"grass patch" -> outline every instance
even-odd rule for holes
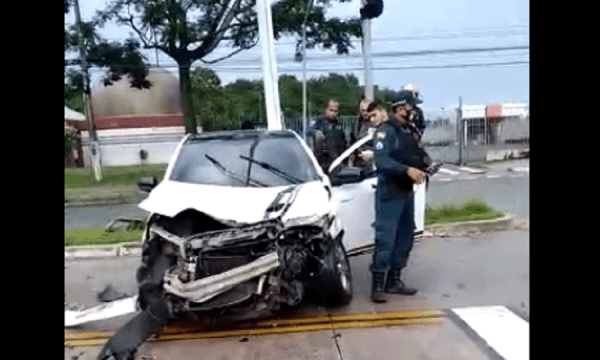
[[[116,186],[128,186],[137,187],[138,182],[141,177],[156,176],[159,181],[163,178],[168,164],[148,164],[150,165],[122,166],[106,166],[102,167],[102,180],[97,183],[94,177],[91,168],[64,168],[64,179],[65,189],[82,188],[98,188]]]
[[[472,199],[460,205],[444,205],[433,208],[427,208],[425,211],[425,225],[430,225],[440,223],[444,223],[479,220],[488,220],[498,218],[504,215],[503,213],[490,207],[484,202],[478,199]]]
[[[115,244],[127,242],[137,242],[141,241],[143,230],[138,229],[134,230],[116,229],[114,231],[110,232],[105,231],[103,227],[81,228],[65,229],[65,246],[90,245],[96,245]]]
[[[168,164],[151,164],[153,165],[121,166],[106,166],[102,168],[102,180],[97,183],[93,175],[91,168],[64,168],[65,203],[80,203],[84,202],[107,203],[135,203],[140,201],[144,198],[144,194],[138,189],[138,181],[143,177],[155,176],[159,182],[163,179]]]
[[[492,208],[480,200],[474,199],[460,205],[444,205],[434,208],[427,208],[425,212],[425,225],[465,221],[482,220],[488,220],[498,218],[505,214]],[[140,242],[143,230],[139,229],[131,230],[122,227],[116,229],[112,232],[106,232],[103,227],[83,228],[79,228],[65,229],[65,246],[115,244],[127,242]]]

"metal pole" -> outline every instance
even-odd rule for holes
[[[370,19],[366,19],[362,21],[363,37],[363,52],[364,70],[365,98],[369,101],[374,100],[373,85],[372,71],[371,56],[371,23]],[[365,5],[367,0],[362,0],[362,4]]]
[[[464,126],[465,128],[464,123],[462,117],[462,99],[463,98],[459,97],[459,104],[457,110],[457,123],[458,129],[459,151],[459,157],[458,162],[460,166],[464,165],[463,160],[463,144],[465,140],[464,137],[464,131],[465,133]]]
[[[267,0],[258,0],[256,4],[257,8],[260,41],[262,52],[263,74],[268,130],[279,130],[283,129],[278,87],[277,67],[274,47],[273,32],[270,2]]]
[[[94,125],[93,116],[93,112],[91,100],[91,91],[89,82],[89,71],[86,56],[85,47],[83,43],[83,36],[81,24],[81,18],[78,0],[74,0],[74,7],[77,27],[78,29],[78,41],[83,74],[83,85],[85,110],[85,114],[88,126],[88,132],[92,166],[92,171],[97,182],[101,181],[102,177],[100,148],[99,147],[97,136]]]
[[[306,31],[304,23],[303,25],[303,39],[302,46],[303,68],[303,101],[302,130],[302,138],[306,141],[307,116],[307,107],[306,100],[307,102],[306,75],[306,50],[305,46],[306,36]]]
[[[312,8],[313,0],[308,0],[307,8],[304,20],[302,26],[302,50],[303,72],[303,113],[302,122],[303,126],[302,137],[306,142],[307,117],[307,96],[306,73],[306,22],[309,14]]]

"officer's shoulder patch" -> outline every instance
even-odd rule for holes
[[[376,134],[376,139],[385,139],[386,135],[386,132],[384,131],[378,131]]]
[[[379,141],[377,141],[375,145],[375,149],[377,150],[381,150],[385,147],[384,146],[383,142]]]

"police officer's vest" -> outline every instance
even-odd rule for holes
[[[431,161],[428,155],[420,143],[420,137],[417,131],[410,126],[404,126],[399,124],[393,120],[388,120],[378,127],[389,126],[393,128],[396,136],[389,154],[392,159],[400,163],[425,171],[431,165]],[[405,174],[401,175],[389,176],[379,173],[379,181],[383,188],[388,187],[394,188],[396,194],[404,194],[412,192],[413,188],[413,183],[409,176]]]
[[[321,119],[314,124],[314,126],[312,130],[316,132],[318,130],[322,131],[325,136],[325,141],[319,145],[322,145],[315,149],[315,156],[320,164],[324,167],[328,167],[346,148],[346,139],[344,131],[339,123],[332,125]]]

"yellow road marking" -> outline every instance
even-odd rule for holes
[[[361,328],[400,325],[429,324],[442,321],[446,314],[445,312],[436,310],[427,310],[425,311],[399,311],[376,313],[328,314],[313,316],[284,319],[272,319],[255,322],[251,327],[217,331],[203,331],[193,326],[187,325],[179,326],[175,325],[164,329],[159,333],[148,340],[152,341],[165,341],[195,339],[249,336],[328,330],[346,328]],[[103,345],[113,335],[115,331],[95,331],[91,332],[65,332],[65,347],[92,346]]]

